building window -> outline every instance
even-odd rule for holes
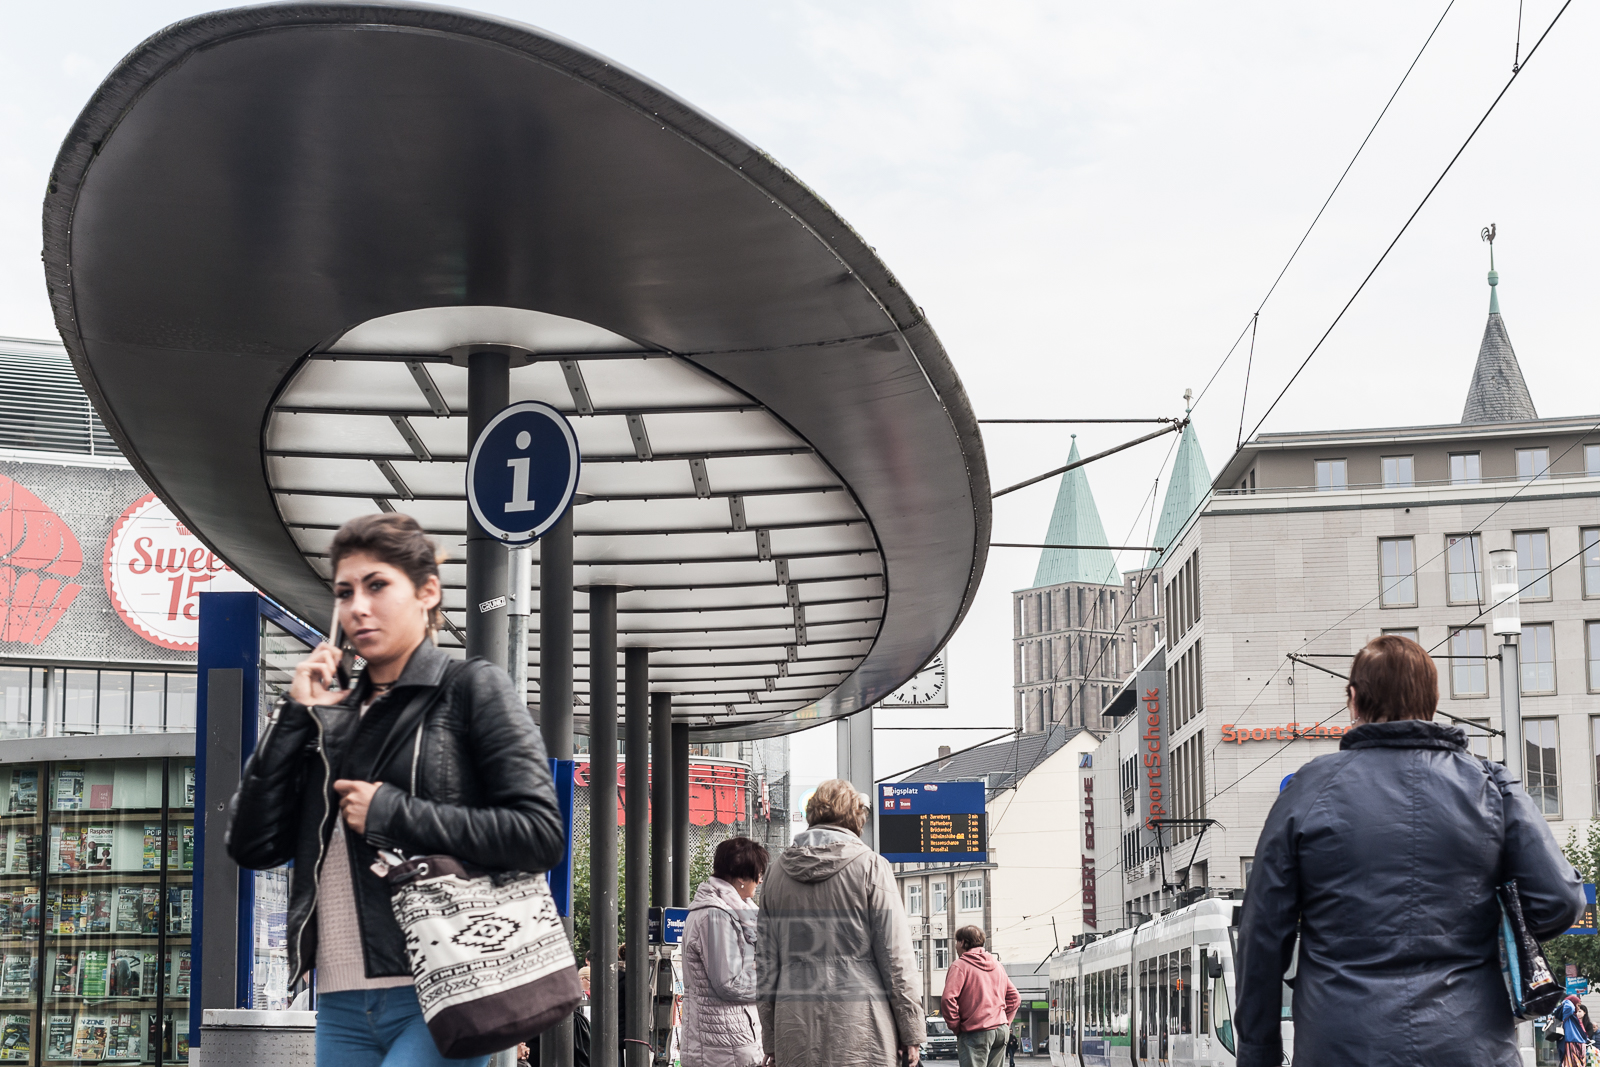
[[[1549,448],[1536,448],[1534,449],[1519,449],[1516,453],[1518,479],[1525,481],[1540,479],[1547,479],[1549,475]]]
[[[1554,694],[1556,690],[1553,648],[1553,624],[1524,624],[1521,644],[1521,690],[1524,695],[1543,695]]]
[[[947,897],[946,882],[933,882],[932,891],[933,915],[945,914],[947,910]]]
[[[1583,596],[1588,597],[1600,597],[1600,528],[1588,528],[1581,531],[1582,554],[1581,558],[1582,568]]]
[[[1412,538],[1380,539],[1381,589],[1380,601],[1382,607],[1413,607],[1417,604],[1414,559],[1414,543]]]
[[[1479,452],[1455,454],[1450,455],[1450,469],[1451,483],[1457,485],[1481,483],[1481,460]]]
[[[1448,602],[1452,604],[1474,604],[1482,601],[1481,579],[1482,556],[1480,536],[1475,534],[1447,537]]]
[[[913,938],[913,944],[915,963],[915,968],[919,973],[923,970],[924,964],[923,940],[919,938]]]
[[[1585,472],[1588,477],[1600,476],[1600,445],[1585,445]]]
[[[1525,781],[1528,794],[1538,809],[1547,816],[1559,816],[1560,812],[1558,788],[1557,723],[1555,719],[1523,720],[1525,756]]]
[[[935,938],[933,942],[934,946],[934,969],[939,970],[947,969],[950,964],[950,938]]]
[[[1490,731],[1490,720],[1486,718],[1470,719],[1463,729],[1467,736],[1468,750],[1472,755],[1487,760],[1492,759],[1491,750],[1492,735]]]
[[[906,891],[907,910],[908,916],[922,916],[923,897],[921,884],[914,883],[908,885]]]
[[[1414,456],[1394,456],[1392,457],[1383,457],[1381,461],[1383,484],[1385,488],[1414,487]]]
[[[959,892],[958,903],[959,911],[975,911],[983,909],[983,883],[981,878],[968,878],[960,880],[958,888]]]
[[[1591,717],[1591,739],[1596,771],[1595,783],[1598,791],[1600,791],[1600,716]]]
[[[1450,641],[1451,657],[1451,683],[1452,695],[1457,698],[1487,697],[1487,662],[1482,658],[1485,654],[1485,632],[1483,627],[1468,627],[1452,631]]]
[[[1600,622],[1590,621],[1585,626],[1587,637],[1587,667],[1588,687],[1590,692],[1600,692]]]
[[[1347,464],[1345,459],[1315,460],[1315,486],[1318,491],[1341,491],[1347,489]]]
[[[1518,582],[1523,600],[1547,600],[1551,598],[1550,581],[1549,534],[1545,531],[1518,532],[1514,536],[1514,546],[1518,554]]]
[[[1412,628],[1398,628],[1394,629],[1385,629],[1381,632],[1386,635],[1393,635],[1403,637],[1411,640],[1420,644],[1419,630]]]

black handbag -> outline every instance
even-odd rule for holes
[[[1528,1021],[1547,1016],[1559,1005],[1565,994],[1564,984],[1557,982],[1538,943],[1526,926],[1515,879],[1498,886],[1497,894],[1501,910],[1501,919],[1497,939],[1501,969],[1507,988],[1512,1014],[1518,1020]]]

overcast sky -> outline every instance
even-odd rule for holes
[[[801,177],[866,237],[932,318],[981,417],[1144,417],[1181,414],[1184,388],[1200,391],[1254,310],[1442,11],[1446,3],[1234,4],[937,3],[484,2],[474,6],[564,35],[648,76],[739,131]],[[1569,9],[1416,222],[1265,426],[1269,431],[1458,421],[1488,307],[1482,226],[1498,223],[1502,309],[1540,415],[1600,413],[1593,324],[1596,262],[1600,15],[1592,3]],[[1406,86],[1260,319],[1245,429],[1250,430],[1511,75],[1519,0],[1457,0]],[[62,2],[8,5],[0,66],[0,335],[55,337],[40,268],[40,203],[48,171],[65,130],[112,65],[147,35],[207,4]],[[951,710],[881,712],[879,724],[936,728],[879,735],[880,775],[986,735],[937,726],[1011,725],[1010,591],[1031,584],[1037,553],[995,549],[978,600],[950,649]],[[1162,441],[1092,466],[1088,474],[1112,543],[1142,543],[1150,522],[1147,498],[1168,450]],[[1063,462],[1070,428],[987,428],[990,477],[1001,486]],[[1231,453],[1239,426],[1246,352],[1238,352],[1196,410],[1196,423],[1213,475]],[[1056,486],[1046,482],[996,505],[995,540],[1040,541]],[[832,774],[833,730],[827,726],[796,738],[797,773],[812,781]],[[1554,17],[1561,0],[1525,0],[1523,54]],[[1137,427],[1082,426],[1085,454],[1137,434]]]

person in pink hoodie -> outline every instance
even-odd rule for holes
[[[1002,1067],[1011,1024],[1020,1004],[1020,996],[999,962],[984,950],[985,936],[981,928],[969,925],[956,931],[955,938],[959,956],[947,972],[941,1002],[942,1014],[947,1025],[957,1036],[957,1052],[961,1067]]]

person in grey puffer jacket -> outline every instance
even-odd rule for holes
[[[865,799],[847,782],[835,779],[821,784],[806,805],[809,827],[778,859],[762,893],[757,948],[761,995],[759,1006],[764,1050],[775,1067],[892,1067],[903,1052],[907,1067],[917,1067],[926,1034],[926,1018],[914,986],[917,980],[908,922],[890,863],[861,842],[859,832],[870,812]]]
[[[768,852],[758,843],[742,836],[722,841],[714,852],[712,876],[700,885],[691,903],[683,937],[684,1011],[680,1034],[680,1056],[683,1067],[752,1067],[762,1061],[761,1029],[755,1004],[758,989],[756,957],[757,909],[751,900],[768,867]]]
[[[1497,885],[1515,879],[1529,929],[1541,941],[1570,927],[1585,907],[1581,879],[1559,849],[1542,814],[1504,768],[1469,755],[1464,731],[1430,722],[1438,703],[1437,670],[1425,650],[1407,638],[1387,634],[1368,643],[1351,664],[1349,706],[1357,726],[1343,736],[1340,752],[1316,758],[1301,768],[1280,794],[1263,828],[1241,911],[1236,1012],[1238,1067],[1279,1067],[1283,981],[1299,934],[1298,966],[1293,984],[1294,1066],[1299,1067],[1409,1067],[1438,1064],[1466,1067],[1517,1067],[1521,1063],[1496,945]]]

